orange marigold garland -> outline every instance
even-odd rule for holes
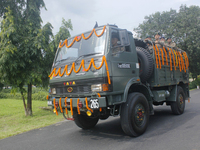
[[[62,48],[65,44],[67,48],[71,47],[74,43],[75,41],[78,42],[82,39],[81,38],[85,39],[86,40],[91,37],[91,36],[93,33],[94,32],[97,37],[98,37],[102,36],[105,30],[106,26],[104,26],[103,29],[102,33],[98,35],[99,34],[97,34],[95,29],[92,30],[88,37],[84,37],[86,36],[82,33],[80,37],[78,39],[77,35],[73,40],[69,46],[68,44],[68,40],[66,39],[61,45],[61,41],[59,44],[59,48]]]
[[[105,62],[106,72],[107,70],[108,83],[111,84],[110,78],[109,71],[106,59],[105,55],[104,57],[103,55],[101,65],[98,67],[95,65],[94,58],[92,58],[89,64],[88,68],[85,68],[85,62],[86,61],[82,60],[80,65],[78,69],[76,71],[75,66],[75,62],[73,62],[71,68],[69,72],[68,71],[68,65],[66,65],[62,73],[61,74],[61,69],[60,67],[56,73],[56,68],[54,68],[49,76],[51,78],[53,75],[54,77],[59,75],[61,78],[64,74],[65,72],[67,76],[68,74],[69,76],[72,72],[72,70],[76,73],[78,73],[81,69],[82,68],[87,72],[91,68],[92,64],[94,68],[98,70],[102,67]]]

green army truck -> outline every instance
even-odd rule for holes
[[[188,69],[189,63],[187,55],[183,50],[175,50],[169,47],[158,48],[158,46],[152,43],[152,49],[149,49],[148,44],[141,40],[133,38],[132,33],[124,29],[120,29],[115,25],[100,26],[88,32],[83,33],[79,35],[60,42],[59,47],[56,53],[50,76],[50,91],[47,97],[49,106],[52,106],[56,113],[60,110],[68,120],[73,120],[77,126],[83,129],[88,129],[92,128],[98,123],[99,119],[106,119],[110,116],[120,116],[121,126],[124,132],[130,136],[138,136],[144,133],[148,125],[149,119],[149,115],[154,115],[153,105],[161,105],[165,104],[171,106],[172,113],[179,115],[183,113],[185,108],[185,100],[189,100],[189,74]]]

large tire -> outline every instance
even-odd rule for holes
[[[184,89],[183,91],[182,87],[178,86],[177,89],[176,102],[171,102],[171,109],[173,113],[173,114],[178,115],[180,115],[184,113],[185,107],[185,98]]]
[[[121,126],[123,130],[127,135],[136,137],[144,133],[148,125],[149,119],[149,107],[148,102],[146,98],[143,94],[137,92],[129,94],[127,101],[127,102],[122,105],[120,117],[121,122]]]
[[[146,82],[151,76],[153,72],[153,59],[150,53],[145,49],[140,47],[136,47],[137,54],[138,58],[139,66],[140,64],[139,74],[141,81],[142,82]]]
[[[74,113],[73,117],[76,125],[81,128],[84,129],[88,129],[92,128],[98,123],[99,119],[98,117],[94,118],[89,117],[86,115],[80,114],[80,115],[76,112],[78,111],[74,111]]]

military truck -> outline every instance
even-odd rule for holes
[[[99,119],[105,120],[110,116],[120,116],[121,126],[124,132],[130,136],[138,136],[144,133],[148,125],[149,119],[149,115],[154,115],[154,110],[153,105],[161,105],[165,104],[171,107],[172,112],[177,115],[183,114],[185,107],[185,100],[189,100],[189,68],[189,61],[186,53],[182,50],[175,50],[169,47],[164,47],[159,49],[157,45],[153,44],[153,48],[149,49],[148,44],[139,39],[133,38],[133,34],[125,29],[121,29],[114,25],[107,25],[97,27],[92,30],[60,42],[59,47],[56,53],[50,76],[50,91],[47,97],[48,101],[48,105],[53,107],[56,113],[62,112],[68,120],[73,120],[77,126],[83,129],[88,129],[92,128],[98,123]]]

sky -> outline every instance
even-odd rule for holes
[[[144,17],[151,15],[157,12],[170,11],[170,9],[174,9],[178,12],[181,5],[185,5],[188,7],[192,5],[200,6],[200,0],[44,0],[46,7],[46,11],[43,7],[41,11],[41,15],[43,22],[42,26],[49,22],[53,25],[53,30],[54,36],[58,32],[60,27],[62,23],[62,17],[66,20],[71,19],[73,27],[73,31],[70,31],[71,37],[93,29],[93,28],[97,20],[98,26],[109,24],[116,24],[119,28],[126,29],[132,32],[134,28],[138,27],[145,20]]]

